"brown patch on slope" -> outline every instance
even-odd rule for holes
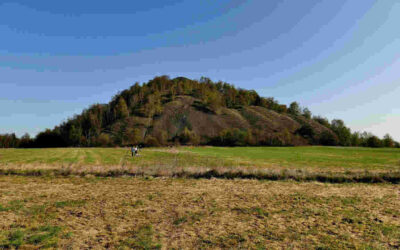
[[[220,114],[208,113],[196,109],[193,105],[195,98],[187,96],[180,96],[175,101],[165,104],[162,115],[155,120],[153,124],[153,130],[155,134],[158,131],[167,131],[169,139],[180,134],[185,127],[187,127],[192,130],[198,135],[210,137],[216,136],[223,130],[229,128],[237,128],[244,129],[251,128],[247,121],[243,118],[237,110],[222,108],[221,107]]]
[[[275,136],[279,137],[288,132],[292,135],[292,141],[293,145],[308,145],[308,140],[294,134],[300,128],[302,123],[306,123],[312,126],[318,137],[322,132],[327,131],[333,133],[330,129],[312,120],[309,120],[303,117],[298,117],[295,119],[286,114],[280,114],[274,111],[258,106],[249,106],[238,109],[232,109],[220,107],[216,113],[212,112],[208,112],[195,107],[194,103],[199,100],[190,96],[177,96],[174,101],[169,102],[165,104],[161,115],[157,116],[152,120],[134,118],[137,125],[143,128],[150,128],[149,133],[153,135],[158,135],[165,133],[169,141],[176,136],[181,134],[185,127],[195,132],[198,136],[202,137],[211,138],[219,135],[225,129],[230,129],[235,128],[247,130],[248,129],[257,129],[270,136]]]
[[[254,106],[245,107],[242,111],[242,114],[250,120],[254,121],[253,127],[254,126],[265,129],[269,132],[283,132],[286,128],[289,132],[293,133],[301,126],[298,122],[289,117],[290,116],[280,114],[274,111],[269,110],[261,107]]]

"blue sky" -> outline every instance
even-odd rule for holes
[[[137,82],[145,82],[157,75],[184,76],[191,78],[209,77],[214,80],[223,80],[242,88],[254,89],[262,96],[271,96],[286,104],[296,100],[303,106],[307,106],[315,114],[342,119],[354,131],[368,131],[382,137],[388,131],[396,140],[400,140],[400,51],[400,34],[397,30],[400,22],[400,2],[396,0],[375,1],[371,0],[353,1],[338,0],[276,1],[209,0],[115,1],[76,1],[30,0],[12,1],[2,0],[0,4],[0,133],[16,132],[18,136],[28,131],[32,136],[46,128],[51,128],[94,103],[106,103],[118,92]]]

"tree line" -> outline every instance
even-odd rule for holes
[[[358,146],[375,147],[399,147],[399,143],[394,141],[390,135],[386,135],[381,139],[369,133],[352,133],[342,120],[329,120],[319,116],[313,116],[308,108],[301,108],[297,102],[293,102],[288,106],[281,104],[272,97],[268,98],[260,97],[255,91],[236,88],[232,85],[222,81],[214,82],[204,77],[198,80],[193,80],[182,77],[171,79],[167,76],[160,76],[142,84],[136,83],[128,89],[121,92],[114,96],[108,104],[94,104],[80,114],[69,119],[53,129],[48,129],[40,133],[36,137],[32,138],[27,134],[19,138],[13,134],[6,134],[0,135],[0,147],[73,147],[120,146],[138,144],[157,146],[171,144],[202,144],[232,146],[261,145],[291,146],[297,137],[306,138],[310,144],[323,145]],[[227,129],[220,132],[218,136],[211,138],[200,138],[189,126],[185,126],[183,130],[171,140],[167,139],[168,135],[163,132],[156,135],[144,134],[142,130],[137,126],[138,122],[143,126],[151,127],[150,121],[161,114],[166,103],[175,101],[178,96],[191,96],[199,100],[194,103],[198,109],[218,115],[222,108],[240,109],[247,106],[259,106],[291,117],[302,125],[294,135],[286,131],[276,134],[268,134],[261,130],[255,129],[242,130],[238,129]],[[312,126],[304,120],[313,120],[335,133],[322,132],[318,137]]]

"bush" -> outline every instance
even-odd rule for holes
[[[314,138],[315,132],[313,128],[308,124],[303,124],[296,132],[296,134],[298,134],[305,138],[313,140],[312,139]]]
[[[368,138],[367,141],[367,146],[370,147],[376,148],[377,147],[382,147],[382,143],[380,139],[376,136],[372,136]]]
[[[59,147],[64,147],[68,146],[60,134],[55,131],[54,131],[47,129],[46,131],[39,133],[36,137],[34,141],[34,147],[42,148]]]
[[[157,147],[161,145],[160,144],[157,139],[158,138],[156,138],[152,136],[148,136],[146,137],[144,142],[145,146],[153,147]]]
[[[328,131],[323,131],[325,132],[322,132],[320,137],[319,142],[321,145],[336,146],[338,144],[338,140],[333,133],[332,133]]]
[[[96,144],[99,146],[105,147],[110,146],[112,145],[112,141],[110,136],[107,134],[103,133],[101,134],[97,137]]]
[[[221,131],[220,135],[216,137],[211,140],[210,144],[218,146],[242,146],[246,145],[246,139],[248,139],[247,132],[245,131],[240,130],[236,128],[232,128],[234,129],[226,129],[222,131]]]
[[[174,139],[176,141],[177,139],[180,143],[185,144],[198,145],[200,141],[200,139],[195,132],[190,130],[189,128],[185,127],[180,135],[178,136]]]

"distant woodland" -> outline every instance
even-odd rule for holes
[[[272,97],[268,98],[260,97],[255,91],[236,88],[232,85],[224,82],[214,82],[204,77],[199,80],[193,80],[182,77],[171,79],[167,76],[160,76],[142,84],[136,83],[129,88],[115,95],[108,104],[94,104],[80,114],[69,119],[52,129],[48,129],[40,133],[36,137],[32,138],[27,134],[19,138],[14,134],[0,134],[0,147],[38,148],[43,147],[107,147],[136,145],[151,146],[186,145],[250,146],[288,146],[309,145],[352,146],[375,147],[400,147],[399,143],[393,140],[388,133],[383,139],[369,133],[352,132],[340,119],[329,120],[320,116],[313,116],[309,109],[300,107],[297,102],[293,102],[288,106],[279,103]]]

